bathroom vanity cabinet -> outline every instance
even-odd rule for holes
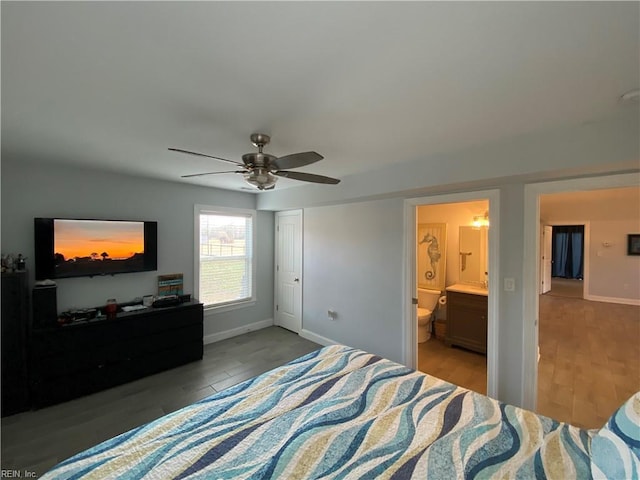
[[[447,290],[447,324],[445,342],[449,346],[454,345],[466,348],[481,353],[486,354],[487,350],[487,327],[488,297],[482,294],[464,293],[448,289]]]

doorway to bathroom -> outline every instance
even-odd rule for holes
[[[417,205],[416,210],[416,289],[414,297],[417,301],[416,315],[417,337],[417,369],[423,372],[483,394],[487,394],[488,268],[489,249],[488,232],[490,223],[488,198],[471,201]]]

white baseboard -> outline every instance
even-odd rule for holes
[[[616,297],[607,297],[591,295],[585,295],[584,298],[585,300],[601,302],[607,303],[624,304],[629,305],[640,306],[640,299],[635,299]]]
[[[255,322],[232,329],[207,335],[203,338],[203,344],[207,344],[214,343],[219,341],[237,336],[253,331],[269,327],[274,325],[273,319],[271,318],[261,321]]]
[[[334,345],[337,344],[341,344],[341,343],[328,338],[317,334],[308,330],[303,329],[299,332],[299,336],[300,336],[306,339],[324,346]]]

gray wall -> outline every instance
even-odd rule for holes
[[[317,335],[381,355],[403,364],[404,341],[402,324],[405,253],[404,244],[404,199],[385,199],[334,206],[304,208],[304,256],[303,329]],[[522,286],[524,247],[524,183],[500,185],[500,253],[499,264],[500,278],[510,277],[516,279],[516,290],[512,292],[501,292],[499,298],[498,361],[500,365],[497,398],[515,404],[522,404],[523,339],[523,326],[525,321]],[[338,319],[334,322],[327,320],[327,312],[330,308],[338,312]]]
[[[536,253],[525,251],[525,185],[530,183],[638,170],[640,155],[638,139],[638,116],[623,112],[620,116],[607,121],[533,134],[463,151],[441,158],[430,158],[389,171],[375,171],[344,179],[338,188],[313,186],[276,191],[258,197],[258,207],[273,209],[304,207],[304,285],[303,329],[322,336],[400,361],[404,350],[401,321],[403,313],[403,271],[406,255],[403,238],[404,199],[440,194],[498,188],[500,193],[500,219],[498,284],[502,285],[504,278],[515,278],[515,292],[500,291],[497,316],[499,317],[497,399],[517,405],[525,405],[525,347],[535,339],[526,337],[526,326],[536,320],[526,315],[523,282],[526,274],[524,259]],[[325,318],[328,307],[338,311],[338,320],[332,323]]]
[[[31,284],[34,280],[33,217],[103,218],[141,220],[154,220],[158,222],[158,272],[122,274],[110,277],[58,279],[58,310],[63,311],[72,307],[84,308],[103,304],[108,297],[124,302],[157,291],[157,275],[171,273],[184,273],[185,293],[193,293],[194,257],[194,204],[203,204],[250,209],[255,208],[255,195],[85,170],[62,166],[53,166],[2,159],[2,253],[21,253],[26,254]],[[273,318],[273,253],[274,225],[272,212],[259,212],[257,218],[257,234],[259,239],[257,251],[257,303],[252,306],[205,317],[205,336],[255,322]]]
[[[257,207],[268,210],[304,209],[304,253],[303,330],[401,361],[403,353],[403,274],[405,255],[403,199],[428,195],[498,188],[500,192],[499,285],[508,277],[516,279],[515,292],[501,292],[499,298],[498,399],[521,406],[524,402],[523,377],[526,324],[534,320],[525,316],[523,284],[525,257],[524,237],[525,183],[634,170],[639,170],[638,115],[625,113],[608,121],[529,135],[436,158],[429,158],[401,167],[346,178],[337,188],[313,185],[259,194]],[[161,249],[160,273],[184,272],[187,277],[191,274],[193,202],[252,208],[253,197],[243,194],[146,180],[57,169],[33,172],[21,164],[8,169],[2,164],[2,251],[32,251],[32,216],[65,215],[96,215],[96,210],[110,216],[131,212],[131,217],[170,218],[161,230],[171,244]],[[272,317],[273,218],[261,212],[259,298],[256,307],[217,316],[207,323],[209,332],[224,330]],[[142,293],[155,286],[155,277],[140,275],[141,287],[125,278],[85,280],[89,283],[99,280],[105,284],[90,288],[74,283],[80,293],[93,296],[86,306],[130,290]],[[331,324],[326,318],[328,308],[338,311],[338,319]],[[129,288],[117,285],[122,280]]]
[[[328,338],[381,355],[398,362],[402,362],[402,308],[401,295],[403,264],[403,200],[393,199],[353,204],[305,209],[304,213],[303,294],[303,329]],[[336,311],[338,315],[336,321],[329,321],[326,314],[329,309]]]

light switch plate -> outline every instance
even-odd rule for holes
[[[511,292],[515,291],[515,279],[513,278],[505,278],[504,281],[504,290],[507,291]]]

